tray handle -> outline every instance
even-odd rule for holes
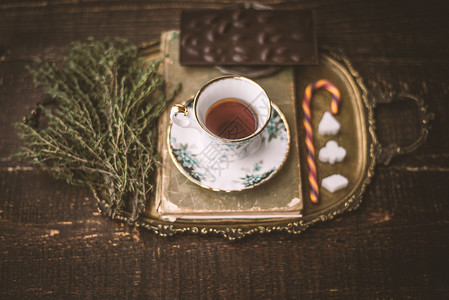
[[[395,143],[385,146],[377,142],[376,147],[376,160],[384,165],[388,165],[394,157],[405,154],[410,153],[414,151],[418,148],[426,141],[431,127],[430,123],[435,117],[434,113],[428,111],[427,107],[425,104],[424,100],[414,95],[403,92],[398,93],[390,93],[386,99],[381,104],[387,103],[385,104],[391,103],[398,98],[406,99],[412,101],[416,104],[418,111],[419,124],[421,128],[420,135],[414,142],[409,145],[405,146],[399,146]]]

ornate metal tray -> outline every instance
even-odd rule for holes
[[[414,101],[418,108],[421,130],[420,137],[412,144],[406,147],[401,147],[394,145],[383,147],[377,139],[375,129],[375,103],[369,96],[361,78],[344,56],[328,53],[321,51],[320,64],[316,66],[305,66],[296,68],[296,87],[297,99],[301,99],[304,89],[309,82],[324,78],[334,82],[340,89],[342,96],[342,104],[340,109],[342,128],[341,134],[338,138],[339,144],[350,145],[347,149],[347,162],[339,167],[317,162],[318,176],[322,179],[326,174],[341,173],[349,179],[349,186],[345,189],[332,194],[322,189],[320,204],[312,204],[308,199],[306,156],[302,127],[299,120],[297,125],[301,134],[299,138],[300,158],[301,165],[304,206],[301,217],[288,219],[251,222],[239,221],[224,221],[211,223],[206,221],[189,222],[185,221],[168,222],[156,217],[142,216],[135,221],[131,221],[130,213],[126,212],[120,215],[114,214],[110,211],[107,202],[97,198],[100,212],[114,219],[131,223],[136,226],[148,229],[161,236],[170,236],[178,233],[215,234],[222,236],[230,240],[239,239],[254,233],[264,233],[277,231],[298,234],[317,222],[329,220],[340,214],[354,210],[359,206],[363,198],[363,194],[375,173],[375,164],[380,163],[388,164],[393,156],[413,151],[426,140],[430,126],[429,122],[432,116],[427,110],[422,100],[412,95],[404,94],[390,95],[389,99],[405,98]],[[312,114],[317,115],[328,109],[329,101],[323,100],[327,96],[324,92],[316,94],[316,98],[312,102]],[[327,138],[315,134],[314,139],[317,150],[325,143]],[[314,128],[318,126],[319,118],[313,118]],[[298,110],[300,105],[298,100]]]

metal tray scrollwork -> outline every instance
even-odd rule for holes
[[[363,195],[375,172],[375,164],[380,163],[388,164],[394,156],[411,152],[418,148],[426,140],[430,127],[430,121],[434,115],[428,112],[423,100],[405,93],[390,96],[391,101],[397,98],[406,98],[414,101],[418,108],[421,129],[420,136],[414,143],[406,147],[400,147],[396,145],[382,146],[376,137],[375,114],[375,102],[371,100],[359,74],[344,56],[327,53],[322,53],[320,57],[320,64],[316,66],[301,66],[296,69],[296,84],[297,98],[300,99],[307,84],[316,80],[325,78],[335,83],[339,88],[342,95],[342,102],[340,111],[343,131],[338,138],[339,145],[347,145],[347,162],[336,169],[328,164],[317,164],[318,173],[321,178],[326,174],[339,173],[344,174],[349,180],[348,187],[332,194],[324,190],[321,194],[321,200],[319,204],[311,204],[308,199],[306,156],[302,124],[296,124],[299,128],[301,142],[300,146],[303,184],[304,207],[300,218],[285,219],[272,221],[245,222],[227,221],[211,223],[203,222],[188,222],[182,221],[170,222],[142,216],[135,221],[131,221],[129,213],[125,212],[119,215],[112,213],[106,201],[102,200],[96,195],[100,212],[114,219],[131,223],[136,226],[148,229],[162,236],[171,236],[178,233],[209,234],[217,234],[230,240],[239,239],[254,233],[283,232],[298,234],[317,222],[329,220],[340,214],[354,210],[360,205]],[[312,104],[312,112],[316,115],[328,109],[328,101],[315,99]],[[327,141],[325,137],[315,135],[314,139],[317,150]],[[313,125],[316,129],[320,118],[313,118]],[[316,98],[325,97],[325,94],[317,93]]]

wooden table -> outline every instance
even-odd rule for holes
[[[187,1],[62,1],[3,0],[0,4],[0,222],[0,298],[69,298],[219,299],[353,298],[360,299],[421,298],[426,299],[447,298],[449,287],[449,27],[447,1],[330,1],[324,0],[281,3],[280,8],[312,8],[315,12],[318,43],[346,54],[363,79],[372,98],[380,103],[389,92],[408,92],[423,98],[435,115],[428,141],[416,152],[397,159],[388,167],[379,166],[359,209],[313,227],[297,236],[280,233],[258,234],[232,243],[217,236],[182,235],[166,238],[106,218],[97,213],[96,202],[90,192],[53,179],[40,170],[8,157],[21,146],[12,122],[19,121],[34,105],[45,97],[40,89],[34,86],[25,68],[37,58],[56,59],[71,42],[93,36],[100,39],[117,36],[125,37],[136,43],[157,39],[162,31],[179,28],[180,9],[195,7],[221,8],[229,2]],[[377,108],[377,134],[382,142],[405,144],[412,142],[418,134],[411,112],[414,108],[402,104]]]

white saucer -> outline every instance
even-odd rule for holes
[[[252,155],[239,159],[235,159],[217,148],[212,144],[204,145],[199,142],[201,133],[197,130],[190,128],[184,128],[170,123],[168,140],[169,152],[176,167],[191,181],[205,188],[220,191],[240,191],[253,188],[269,180],[279,171],[287,158],[290,142],[290,131],[285,117],[276,105],[272,104],[272,113],[268,124],[262,133],[262,145]],[[190,109],[193,103],[192,98],[185,105]]]

